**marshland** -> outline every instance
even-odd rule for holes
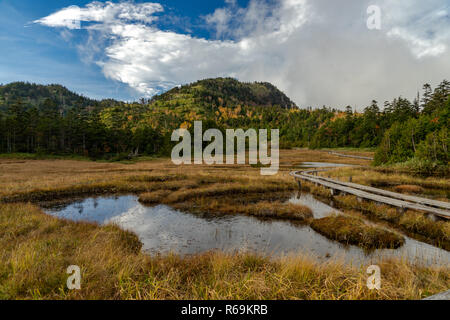
[[[280,151],[280,173],[275,176],[261,176],[259,168],[249,165],[175,165],[167,158],[146,158],[123,162],[103,162],[56,159],[32,160],[15,157],[0,158],[0,256],[0,298],[15,299],[420,299],[447,290],[450,286],[450,222],[432,219],[419,212],[408,211],[401,213],[393,208],[358,201],[352,196],[330,196],[328,189],[304,183],[301,190],[289,172],[308,167],[330,168],[323,174],[338,179],[351,179],[356,183],[448,201],[449,179],[414,175],[400,170],[372,167],[370,160],[339,157],[324,150],[292,149]],[[82,273],[82,290],[71,291],[66,288],[66,268],[70,265],[79,265]],[[382,272],[382,290],[369,290],[366,285],[368,265],[378,264]],[[373,153],[353,151],[339,151],[354,155],[373,155]]]
[[[58,1],[0,0],[0,164],[0,300],[269,300],[419,300],[450,292],[450,80],[444,78],[450,74],[449,0],[425,1],[349,1],[277,0],[176,1],[122,0]],[[177,309],[164,307],[165,315]]]

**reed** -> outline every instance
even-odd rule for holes
[[[344,180],[348,180],[351,175],[353,182],[360,184],[377,187],[393,187],[405,185],[412,185],[428,189],[446,190],[450,189],[450,180],[445,177],[426,177],[399,172],[386,170],[373,167],[368,167],[360,168],[354,167],[356,168],[337,168],[321,174]]]
[[[402,213],[393,208],[386,205],[379,205],[372,202],[364,201],[358,201],[356,196],[349,195],[343,196],[332,196],[326,188],[306,182],[303,187],[312,193],[320,197],[332,199],[333,203],[338,207],[347,210],[357,210],[363,212],[365,216],[376,221],[386,221],[391,226],[407,233],[413,237],[418,237],[423,241],[440,247],[446,250],[450,250],[450,222],[446,221],[434,221],[430,219],[423,214],[410,210]]]
[[[420,194],[424,192],[424,188],[421,187],[416,185],[399,185],[394,188],[396,192],[402,193],[413,194]]]
[[[336,157],[321,151],[290,150],[282,151],[280,173],[274,177],[261,177],[259,169],[246,165],[224,166],[174,166],[167,158],[129,164],[66,160],[39,160],[0,158],[0,299],[341,299],[419,299],[447,290],[450,285],[449,267],[424,266],[411,264],[399,259],[382,262],[382,291],[369,291],[366,286],[367,275],[365,268],[352,266],[340,261],[319,262],[312,258],[300,255],[278,258],[261,256],[244,252],[233,254],[214,252],[185,257],[175,255],[151,256],[143,253],[137,236],[113,225],[103,226],[87,223],[78,223],[54,218],[43,213],[34,202],[104,194],[139,194],[142,202],[153,204],[165,203],[180,209],[223,214],[246,214],[262,217],[288,219],[301,224],[309,224],[312,220],[311,210],[306,206],[288,204],[284,201],[297,186],[289,173],[298,163],[306,161],[326,161],[340,163],[369,164],[365,161]],[[408,229],[434,239],[448,239],[448,225],[426,221],[413,213],[403,216],[385,209],[368,214],[371,207],[361,207],[368,217],[379,217],[402,229]],[[82,290],[70,292],[66,286],[68,265],[79,265],[82,272]],[[448,182],[443,179],[424,180],[410,179],[396,177],[395,184],[412,184],[427,188],[432,184],[441,187],[448,187]],[[353,204],[353,199],[337,199],[344,203]],[[372,178],[386,179],[384,172]],[[316,189],[328,196],[324,190]]]
[[[299,255],[280,258],[265,257],[243,252],[234,254],[213,252],[187,257],[181,257],[176,255],[150,256],[140,252],[141,245],[136,236],[117,227],[73,222],[57,219],[45,214],[36,206],[29,204],[1,204],[0,212],[0,299],[227,299],[307,299],[312,300],[327,299],[336,300],[359,299],[420,299],[447,290],[450,285],[450,271],[448,267],[427,267],[411,264],[401,260],[389,260],[379,264],[382,274],[382,289],[371,291],[366,286],[367,276],[365,268],[348,265],[338,260],[322,263],[308,257]],[[80,265],[82,278],[81,290],[68,290],[66,286],[67,275],[66,270],[69,265]]]
[[[369,250],[374,249],[387,248],[394,249],[398,248],[404,244],[405,240],[403,236],[397,234],[382,228],[368,225],[361,218],[339,215],[334,215],[320,219],[314,220],[311,224],[311,226],[314,230],[330,239],[335,240],[344,244],[353,244]]]

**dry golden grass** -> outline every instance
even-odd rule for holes
[[[403,245],[405,241],[404,237],[382,228],[368,225],[360,218],[349,216],[335,215],[315,220],[311,224],[311,226],[314,230],[330,239],[346,244],[353,244],[368,249],[388,248],[395,249]]]
[[[263,184],[256,181],[248,181],[247,183],[237,182],[223,184],[221,183],[215,184],[205,187],[194,189],[189,189],[185,188],[169,194],[165,199],[166,204],[184,202],[193,198],[206,197],[215,197],[235,195],[243,195],[255,193],[261,193],[285,191],[289,191],[294,190],[295,186],[293,182],[284,184],[276,183],[272,183],[266,180]]]
[[[101,298],[107,296],[114,297],[116,291],[115,286],[123,275],[129,275],[135,271],[144,260],[140,258],[141,263],[136,259],[140,254],[141,245],[137,236],[113,226],[99,227],[93,224],[83,223],[75,223],[53,218],[41,212],[37,207],[28,204],[13,204],[11,205],[0,205],[0,241],[2,250],[0,252],[0,299],[6,299],[27,298],[32,299],[51,298],[62,298],[75,297],[69,293],[65,284],[67,277],[65,273],[68,266],[74,264],[78,265],[82,268],[84,293],[86,297],[95,298]],[[122,264],[127,259],[130,263]]]
[[[302,256],[271,259],[247,253],[232,255],[216,252],[187,257],[169,256],[151,257],[141,252],[141,244],[135,235],[113,226],[104,226],[60,220],[46,215],[35,205],[8,202],[34,202],[113,193],[141,193],[140,200],[151,204],[164,203],[187,210],[194,205],[200,210],[224,214],[250,214],[263,217],[281,217],[308,223],[312,220],[309,207],[288,205],[281,200],[297,187],[289,172],[298,163],[308,161],[363,164],[369,164],[365,161],[336,157],[320,151],[289,150],[281,152],[281,171],[276,177],[262,177],[259,169],[247,165],[221,166],[175,166],[167,159],[129,164],[62,160],[54,161],[0,159],[0,203],[0,241],[0,298],[9,299],[419,299],[446,290],[450,285],[449,268],[423,267],[400,261],[387,261],[381,264],[383,281],[381,291],[369,291],[366,286],[367,270],[352,267],[343,263],[321,263]],[[66,287],[67,267],[74,264],[80,266],[82,271],[82,291],[68,291]],[[419,229],[424,223],[418,220],[402,221],[411,229]]]
[[[394,188],[395,191],[400,193],[415,194],[419,194],[424,192],[424,188],[421,187],[416,185],[399,185]]]
[[[313,217],[311,209],[303,205],[299,205],[288,204],[278,200],[264,201],[264,198],[268,196],[277,199],[289,196],[291,191],[295,189],[295,183],[284,183],[280,184],[273,180],[267,180],[262,184],[256,180],[251,180],[246,183],[233,182],[225,183],[214,183],[201,187],[184,187],[178,190],[171,191],[165,189],[142,193],[139,197],[140,202],[148,205],[161,204],[171,205],[176,208],[192,212],[198,212],[220,214],[243,214],[261,217],[266,217],[307,221]]]
[[[149,205],[158,204],[163,203],[168,194],[168,190],[158,190],[151,192],[147,192],[140,194],[139,199],[140,202]]]
[[[232,214],[242,214],[265,218],[287,219],[309,223],[313,216],[312,211],[309,207],[299,204],[290,204],[279,201],[259,201],[255,203],[242,203],[236,202],[229,198],[216,199],[198,198],[191,202],[188,202],[173,204],[174,207],[181,210],[197,212],[202,212],[227,215]]]
[[[178,256],[151,257],[141,252],[137,237],[114,226],[99,226],[92,224],[71,222],[57,219],[44,214],[36,206],[28,204],[2,204],[0,211],[0,299],[7,299],[300,299],[420,299],[447,290],[450,285],[450,271],[448,267],[420,267],[398,260],[381,262],[382,287],[380,291],[366,289],[367,276],[365,268],[355,268],[340,262],[319,263],[307,257],[298,256],[275,259],[244,253],[233,255],[215,252],[183,258]],[[66,270],[69,265],[80,265],[82,275],[81,290],[69,291],[66,286],[67,275]]]
[[[275,177],[262,177],[259,170],[246,165],[240,166],[174,166],[169,159],[157,160],[150,162],[139,162],[135,164],[99,163],[94,162],[62,160],[56,161],[16,161],[0,159],[0,201],[6,202],[23,201],[43,201],[76,196],[117,193],[140,193],[158,190],[187,190],[199,187],[203,188],[201,192],[208,192],[205,188],[214,183],[217,189],[222,188],[224,193],[237,192],[258,192],[263,191],[272,192],[280,189],[287,190],[295,188],[295,184],[286,170]]]
[[[371,164],[371,160],[366,160],[350,158],[342,157],[330,154],[328,150],[323,151],[319,150],[299,149],[294,149],[292,150],[280,150],[280,161],[281,167],[291,167],[296,166],[303,162],[329,162],[333,163],[346,164],[368,166]],[[374,152],[355,152],[357,151],[347,152],[339,151],[340,153],[352,155],[367,156],[373,156]]]
[[[153,191],[148,185],[173,183],[174,187],[182,188],[185,181],[196,181],[200,185],[215,183],[223,183],[238,182],[242,184],[249,183],[264,185],[266,181],[271,184],[278,183],[294,184],[289,174],[292,168],[302,162],[320,161],[324,162],[360,164],[370,164],[365,160],[343,158],[331,155],[327,152],[302,149],[300,150],[280,150],[280,173],[275,177],[261,177],[259,168],[253,168],[248,165],[217,165],[213,166],[197,165],[188,165],[176,166],[168,159],[159,159],[131,164],[90,162],[91,161],[57,160],[19,160],[0,158],[0,199],[14,201],[38,200],[55,197],[69,197],[74,195]]]
[[[348,181],[349,177],[352,177],[353,182],[364,185],[379,187],[393,187],[401,185],[412,185],[424,188],[446,190],[450,189],[450,179],[443,177],[424,177],[411,175],[406,173],[388,172],[372,167],[358,168],[337,168],[320,174],[344,181]]]
[[[434,221],[430,219],[423,214],[409,210],[403,213],[387,205],[379,205],[375,203],[366,201],[358,201],[356,196],[349,195],[341,196],[331,196],[329,190],[321,186],[317,186],[307,182],[302,185],[312,193],[320,197],[328,198],[332,198],[335,205],[340,208],[348,210],[357,210],[363,212],[368,217],[378,221],[379,220],[388,222],[390,226],[406,232],[413,237],[418,237],[423,241],[440,247],[446,250],[450,250],[450,221]]]

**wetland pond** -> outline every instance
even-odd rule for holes
[[[321,236],[309,227],[284,220],[270,220],[241,215],[196,215],[179,211],[164,205],[150,207],[142,205],[134,195],[126,195],[83,199],[75,202],[45,209],[47,213],[57,217],[77,221],[85,221],[103,224],[113,223],[138,235],[143,245],[143,250],[151,255],[173,253],[184,255],[196,254],[212,250],[219,250],[227,252],[237,252],[248,251],[264,255],[279,256],[294,254],[301,254],[313,257],[321,261],[334,259],[343,260],[349,263],[359,265],[373,264],[383,259],[393,257],[401,257],[413,262],[435,265],[448,265],[450,261],[450,253],[446,251],[407,237],[405,245],[396,250],[384,249],[367,252],[355,246],[346,246]],[[296,194],[288,201],[309,206],[313,211],[315,218],[327,216],[336,210],[324,203],[317,200],[310,194]]]
[[[296,167],[303,168],[329,168],[348,167],[353,167],[356,165],[346,164],[333,163],[325,162],[302,162]]]

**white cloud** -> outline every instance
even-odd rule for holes
[[[226,76],[239,76],[255,57],[265,50],[267,46],[282,42],[305,21],[305,0],[287,0],[279,8],[277,16],[269,17],[265,21],[257,14],[263,3],[254,1],[245,12],[245,18],[255,23],[252,36],[236,41],[207,40],[160,30],[150,24],[155,20],[150,14],[163,10],[159,4],[134,4],[129,2],[116,4],[109,2],[105,4],[97,2],[89,4],[86,8],[68,7],[35,22],[53,27],[65,27],[71,29],[82,28],[81,22],[98,22],[83,28],[93,31],[98,31],[113,42],[105,48],[106,60],[97,62],[103,69],[104,74],[108,77],[128,84],[142,94],[149,96],[179,84],[207,77]],[[281,20],[286,12],[290,15],[288,24],[282,24]],[[220,16],[220,8],[214,16]]]
[[[393,37],[398,37],[406,41],[410,46],[413,53],[419,58],[430,56],[438,56],[442,54],[446,51],[446,45],[440,41],[433,39],[427,39],[421,38],[411,33],[404,29],[396,27],[390,30],[386,35]]]
[[[138,21],[148,23],[155,21],[154,13],[163,11],[163,7],[157,3],[145,3],[137,4],[130,2],[113,3],[109,1],[105,3],[96,1],[89,4],[84,8],[75,5],[63,9],[55,13],[41,19],[34,21],[36,22],[51,27],[65,27],[69,29],[81,29],[81,22],[95,22],[108,24],[112,23],[116,23],[120,21]]]
[[[388,31],[387,34],[390,37],[396,37],[405,41],[417,58],[438,56],[446,52],[448,43],[450,42],[450,6],[447,1],[439,0],[430,0],[426,1],[414,0],[399,0],[395,1],[385,0],[382,4],[383,9]]]
[[[219,8],[205,18],[206,23],[215,28],[218,40],[208,40],[188,35],[159,29],[154,23],[156,19],[155,13],[163,11],[162,5],[152,3],[136,4],[132,2],[106,3],[94,2],[83,8],[74,6],[63,9],[35,22],[45,25],[70,29],[87,29],[90,33],[89,42],[82,47],[88,59],[94,59],[107,77],[127,84],[142,95],[150,96],[177,85],[209,77],[232,76],[245,81],[270,81],[284,91],[301,106],[320,106],[324,104],[339,107],[349,104],[362,107],[373,98],[383,101],[400,94],[412,97],[424,82],[437,83],[450,73],[450,62],[447,49],[449,28],[445,29],[448,19],[447,8],[436,5],[444,0],[431,0],[435,10],[422,2],[418,9],[411,10],[404,0],[382,2],[383,31],[379,32],[366,29],[366,11],[369,1],[351,0],[343,7],[341,3],[322,0],[280,0],[274,3],[261,0],[251,0],[247,8],[240,8],[235,1],[227,0],[224,8]],[[430,12],[419,28],[415,25],[414,20],[419,12]],[[104,55],[97,59],[92,52],[100,52]]]
[[[207,23],[214,26],[216,30],[217,37],[221,37],[228,34],[229,32],[229,24],[233,16],[232,13],[229,8],[219,8],[221,9],[216,9],[214,13],[206,16],[205,19]]]

